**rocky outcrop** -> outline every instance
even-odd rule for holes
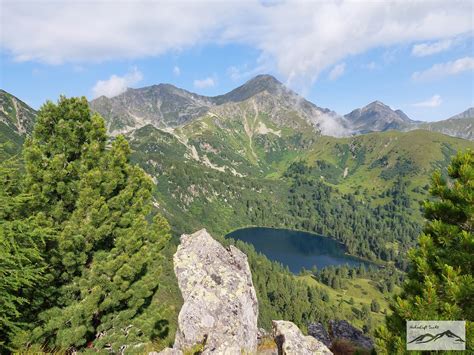
[[[275,341],[278,347],[278,353],[284,355],[308,355],[312,354],[323,355],[329,355],[333,353],[321,342],[310,336],[304,336],[298,327],[292,322],[279,320],[281,321],[273,321],[273,330]]]
[[[362,348],[366,349],[370,349],[374,348],[374,344],[372,339],[367,336],[360,330],[352,326],[351,324],[344,320],[338,321],[332,319],[329,323],[329,330],[330,335],[333,340],[339,339],[343,339],[348,340],[354,344]]]
[[[372,339],[366,335],[360,330],[354,327],[348,322],[344,320],[339,321],[337,320],[330,320],[328,332],[321,323],[312,323],[308,325],[308,334],[331,348],[337,340],[344,340],[348,341],[357,347],[370,350],[370,349],[374,348],[374,343]]]
[[[232,246],[225,248],[210,236],[204,229],[190,235],[183,235],[179,246],[174,256],[174,269],[184,301],[183,305],[178,318],[178,329],[175,340],[174,349],[185,350],[202,343],[202,354],[217,353],[233,354],[250,353],[255,353],[257,346],[257,332],[258,304],[246,255],[236,248]]]
[[[308,326],[308,334],[316,339],[320,341],[328,347],[330,347],[331,344],[331,340],[327,331],[324,327],[323,324],[318,322],[319,323],[313,323]]]

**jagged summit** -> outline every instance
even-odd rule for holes
[[[373,131],[384,131],[392,129],[403,129],[414,122],[401,110],[393,110],[387,105],[380,101],[377,100],[361,108],[356,109],[345,116],[353,130],[358,133],[361,133]]]
[[[227,102],[238,102],[243,101],[264,91],[266,91],[271,94],[277,95],[283,92],[289,92],[290,90],[286,88],[283,84],[274,77],[270,75],[266,74],[261,74],[249,80],[242,85],[226,94],[214,97],[213,99],[216,104],[221,104]]]
[[[466,110],[460,113],[449,118],[449,120],[452,119],[458,119],[473,118],[474,116],[474,107],[471,107]]]
[[[113,133],[122,133],[150,124],[156,127],[172,127],[180,125],[205,114],[213,104],[209,98],[182,89],[170,84],[160,84],[136,89],[130,89],[119,95],[111,98],[103,97],[90,101],[90,105],[93,110],[99,112],[106,120],[108,130]]]

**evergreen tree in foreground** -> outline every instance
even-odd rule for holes
[[[6,353],[9,349],[9,337],[24,326],[22,319],[23,312],[29,308],[29,300],[26,295],[43,282],[46,265],[41,255],[39,246],[44,244],[50,237],[51,229],[42,226],[42,221],[36,216],[23,216],[22,212],[27,204],[31,202],[31,197],[21,193],[19,184],[20,176],[17,165],[10,160],[0,164],[0,353]]]
[[[117,351],[121,348],[151,341],[160,335],[161,305],[153,297],[159,286],[161,263],[161,251],[169,237],[169,226],[161,216],[150,217],[153,184],[143,171],[129,162],[130,149],[122,135],[116,138],[110,149],[106,149],[105,121],[99,116],[91,113],[86,99],[61,97],[57,105],[49,102],[41,108],[32,138],[27,141],[24,154],[26,171],[25,191],[32,199],[29,206],[31,215],[41,216],[56,232],[40,250],[44,260],[48,261],[45,283],[39,292],[29,294],[34,301],[26,317],[31,325],[16,333],[13,342],[18,347],[34,344],[49,349],[72,350],[87,347]]]
[[[406,352],[406,320],[466,320],[467,349],[474,349],[474,329],[472,321],[474,320],[474,278],[472,273],[474,269],[474,151],[468,151],[455,156],[448,169],[448,179],[443,178],[440,172],[434,173],[431,192],[434,199],[425,202],[425,214],[428,222],[419,238],[418,247],[411,250],[409,254],[411,265],[403,291],[392,306],[393,314],[386,319],[386,326],[379,329],[377,333],[380,353],[401,354]]]

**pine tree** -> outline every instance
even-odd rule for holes
[[[41,256],[39,245],[43,244],[50,236],[51,230],[42,225],[42,221],[35,216],[23,216],[24,207],[30,203],[32,197],[21,193],[19,184],[20,178],[19,167],[12,161],[7,161],[0,164],[0,354],[9,351],[9,337],[23,327],[25,321],[24,312],[29,307],[30,301],[26,295],[34,290],[44,279],[45,263]]]
[[[44,258],[49,261],[49,284],[44,286],[47,291],[38,306],[29,311],[37,317],[33,329],[18,332],[14,340],[19,348],[28,343],[37,344],[48,349],[75,350],[86,346],[98,349],[107,348],[112,351],[119,351],[121,347],[145,343],[159,337],[162,306],[153,297],[158,288],[162,263],[161,252],[169,237],[169,226],[161,216],[151,217],[152,181],[141,169],[129,163],[130,150],[124,137],[120,136],[113,141],[110,149],[106,149],[106,139],[104,121],[99,115],[90,113],[86,98],[61,98],[57,105],[49,102],[41,108],[32,138],[27,141],[24,155],[26,169],[25,190],[32,197],[31,212],[44,217],[55,229],[55,235],[42,250]]]
[[[370,307],[372,312],[378,313],[380,311],[380,307],[379,303],[375,300],[372,300],[371,305]]]
[[[377,333],[379,339],[378,344],[382,353],[396,354],[406,352],[406,320],[467,320],[466,334],[468,338],[466,344],[468,349],[473,349],[474,333],[473,321],[474,317],[474,279],[472,272],[474,265],[474,151],[467,151],[454,157],[448,169],[448,178],[444,178],[439,171],[434,174],[430,192],[435,199],[424,202],[425,214],[428,222],[419,238],[418,246],[410,251],[409,256],[411,264],[402,293],[392,305],[393,315],[386,317],[386,326],[379,329]]]

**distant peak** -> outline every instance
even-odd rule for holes
[[[377,100],[375,101],[374,101],[367,105],[366,107],[372,107],[376,106],[389,107],[389,106],[378,100]]]
[[[277,94],[283,92],[288,91],[283,84],[274,77],[270,75],[266,74],[262,74],[256,76],[237,88],[226,94],[220,96],[214,97],[215,102],[219,104],[225,102],[233,101],[234,102],[243,101],[266,90],[271,94]]]
[[[469,118],[470,118],[474,117],[474,107],[471,107],[461,113],[458,114],[450,118],[452,119]]]
[[[277,79],[274,76],[266,74],[262,74],[256,76],[248,81],[241,86],[247,88],[252,88],[253,91],[258,90],[256,91],[261,91],[266,90],[270,92],[273,90],[284,87],[284,85]]]
[[[280,81],[273,76],[268,74],[260,74],[256,76],[248,81],[249,82],[265,82],[274,83],[278,84],[283,85]]]

